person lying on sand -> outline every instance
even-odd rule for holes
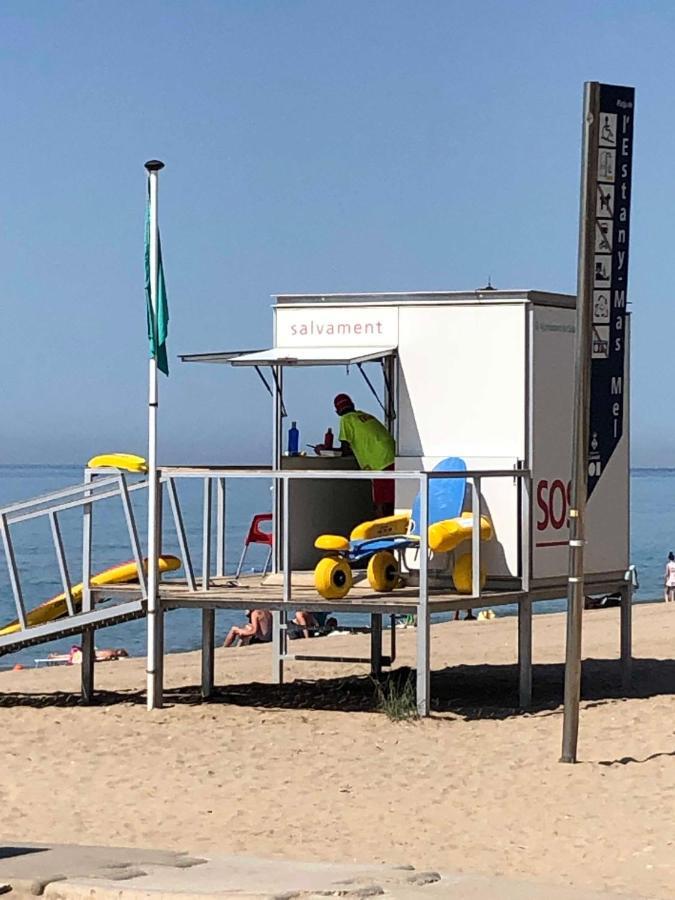
[[[95,648],[95,658],[96,662],[111,661],[115,661],[121,658],[127,658],[129,655],[125,648]],[[49,659],[62,660],[69,665],[77,665],[82,663],[82,651],[80,645],[73,645],[67,655],[55,653],[49,654]]]
[[[238,639],[240,646],[270,642],[272,638],[272,613],[268,610],[255,609],[245,611],[248,619],[248,624],[242,627],[238,626],[232,626],[224,642],[224,647],[232,647]]]

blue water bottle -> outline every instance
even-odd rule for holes
[[[292,421],[288,434],[288,452],[289,456],[296,456],[299,452],[299,431],[296,422]]]

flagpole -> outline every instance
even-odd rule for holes
[[[149,361],[148,417],[148,514],[147,633],[147,709],[161,708],[163,699],[161,674],[162,658],[162,630],[161,613],[158,601],[158,541],[159,533],[158,510],[157,449],[158,388],[156,354],[152,354]],[[159,260],[158,245],[158,173],[165,166],[160,160],[150,160],[144,165],[148,173],[149,191],[149,245],[150,295],[152,310],[152,326],[154,330],[154,348],[158,347],[157,321]]]

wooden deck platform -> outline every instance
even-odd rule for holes
[[[307,572],[293,575],[290,601],[285,602],[282,576],[245,576],[236,581],[229,577],[211,577],[207,590],[198,579],[196,591],[191,591],[185,579],[163,580],[159,586],[160,602],[164,608],[237,609],[255,608],[277,610],[289,607],[339,613],[351,613],[416,614],[420,600],[418,587],[407,586],[388,593],[379,593],[372,590],[366,581],[356,583],[345,598],[338,600],[325,600],[317,592]],[[522,591],[484,591],[479,602],[464,594],[457,594],[443,588],[429,588],[429,608],[431,613],[447,612],[481,606],[485,607],[518,603],[525,596]],[[94,593],[122,595],[139,592],[138,584],[93,589]]]

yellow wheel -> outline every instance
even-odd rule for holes
[[[398,563],[394,555],[388,551],[381,551],[374,554],[371,558],[368,564],[367,573],[368,580],[373,590],[380,592],[389,592],[394,590],[398,583],[399,572]]]
[[[325,557],[320,560],[315,569],[314,576],[315,586],[320,595],[326,599],[341,599],[347,594],[352,586],[352,573],[349,563],[344,559],[336,557]]]
[[[453,580],[457,593],[472,594],[472,557],[471,553],[464,553],[456,559],[453,568]],[[481,566],[480,583],[481,589],[485,586],[486,578],[486,572]]]

